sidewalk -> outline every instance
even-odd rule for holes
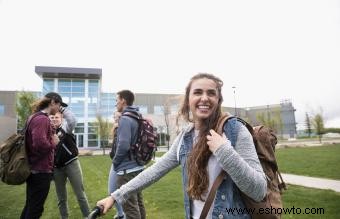
[[[328,189],[332,190],[336,192],[340,192],[340,180],[335,180],[320,178],[303,176],[290,174],[284,174],[282,173],[283,180],[284,180],[286,184],[291,184],[296,185],[313,188],[320,189]],[[155,160],[156,162],[160,158],[156,156]]]
[[[329,189],[338,192],[340,192],[340,180],[335,180],[327,179],[312,177],[303,176],[290,174],[282,174],[283,180],[288,184],[298,185],[306,187],[321,189]]]

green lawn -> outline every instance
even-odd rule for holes
[[[340,163],[340,144],[333,145],[316,147],[287,148],[278,149],[276,153],[280,171],[285,173],[289,173],[308,176],[320,177],[340,180],[340,173],[339,169]]]
[[[300,212],[298,210],[293,213],[283,215],[283,218],[302,218],[306,219],[313,218],[339,218],[340,194],[333,191],[327,190],[312,189],[299,186],[295,186],[289,185],[287,190],[284,192],[283,196],[284,204],[284,208],[292,209],[294,206],[295,210],[300,207],[301,211],[301,214],[297,214]],[[304,214],[304,211],[311,212],[315,211],[315,209],[321,209],[322,208],[324,213],[322,215],[320,210],[318,214]]]
[[[147,211],[147,218],[152,218],[156,219],[163,218],[183,218],[184,216],[183,203],[182,205],[183,194],[180,179],[180,169],[176,168],[165,177],[152,186],[143,191],[145,204]],[[111,161],[108,156],[85,156],[80,158],[83,172],[85,188],[91,207],[95,206],[96,201],[107,196],[107,179]],[[25,199],[25,185],[15,186],[9,186],[0,182],[0,219],[15,219],[19,218]],[[42,217],[44,219],[58,218],[59,214],[57,206],[57,202],[54,185],[52,182],[49,195],[45,205],[45,210]],[[70,215],[70,218],[78,219],[81,218],[81,214],[71,187],[68,187]],[[115,214],[113,209],[109,214],[101,218],[111,218]]]
[[[176,168],[158,182],[143,191],[147,213],[147,218],[155,219],[180,218],[184,218],[183,201],[183,194],[181,184],[180,169]],[[340,193],[324,190],[311,189],[290,185],[288,190],[284,194],[284,208],[301,208],[303,212],[305,208],[324,208],[325,215],[287,214],[282,218],[338,218],[338,208],[340,205]],[[91,206],[94,206],[97,200],[107,195],[107,180],[110,163],[108,156],[87,156],[81,158],[81,162],[83,169],[85,188]],[[0,183],[0,218],[3,219],[19,218],[25,199],[25,186],[10,186]],[[54,185],[53,182],[48,199],[45,204],[45,210],[42,219],[58,218],[59,213],[57,207]],[[73,194],[69,187],[69,196],[70,218],[78,219],[81,218],[80,210]],[[280,167],[285,166],[287,159],[283,159],[286,154],[285,149],[278,151],[280,162]],[[113,209],[110,213],[102,218],[112,218],[114,211]],[[333,154],[337,152],[339,146],[338,145],[333,152],[333,147],[329,147]],[[316,165],[317,168],[322,171],[323,165]],[[294,159],[290,155],[289,164]],[[305,148],[297,148],[299,151]],[[303,154],[308,153],[302,150]],[[323,162],[314,160],[317,163]],[[309,154],[309,158],[313,155]],[[324,151],[321,153],[328,153]]]

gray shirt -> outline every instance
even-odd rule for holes
[[[65,108],[63,112],[63,120],[62,127],[65,131],[67,133],[71,134],[73,131],[76,125],[77,121],[72,111],[67,108]]]
[[[232,179],[240,190],[256,201],[262,200],[265,196],[267,189],[267,182],[256,152],[251,135],[247,129],[242,125],[239,131],[235,148],[228,144],[223,145],[218,148],[213,155]],[[190,130],[192,125],[180,133],[174,141],[169,151],[161,157],[158,161],[127,183],[111,194],[118,203],[122,203],[126,201],[129,195],[150,185],[157,181],[172,169],[179,165],[177,153],[179,145],[181,144],[184,133]]]

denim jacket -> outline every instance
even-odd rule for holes
[[[223,128],[224,132],[230,140],[233,146],[227,144],[221,146],[213,153],[218,162],[229,174],[222,183],[217,192],[213,207],[213,218],[251,218],[246,214],[237,214],[236,209],[233,214],[227,212],[227,208],[244,208],[244,205],[240,197],[239,189],[253,199],[259,201],[263,199],[266,193],[267,186],[265,176],[255,150],[250,134],[242,124],[235,119],[230,119]],[[138,191],[151,185],[180,164],[182,168],[182,176],[184,196],[184,200],[186,219],[190,219],[191,215],[191,200],[186,192],[188,175],[187,174],[186,160],[192,148],[193,139],[192,136],[193,128],[190,126],[181,132],[174,141],[169,151],[165,154],[155,163],[142,172],[137,176],[114,192],[110,195],[119,203],[122,204],[127,200],[130,194]]]
[[[236,208],[241,209],[245,208],[244,204],[239,193],[239,190],[234,183],[231,178],[227,176],[223,181],[219,187],[216,193],[214,204],[213,208],[212,217],[221,219],[224,218],[235,218],[244,219],[251,217],[247,214],[228,214],[226,209]],[[189,154],[192,149],[193,141],[192,135],[193,129],[192,130],[184,134],[183,140],[180,147],[179,152],[179,161],[182,168],[182,182],[183,186],[185,211],[186,219],[190,219],[191,211],[191,201],[186,191],[188,178],[187,173],[187,159]],[[241,124],[234,118],[234,119],[229,120],[223,128],[224,132],[233,145],[235,145],[237,139],[238,129]]]

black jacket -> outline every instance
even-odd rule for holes
[[[57,146],[56,149],[54,162],[54,166],[57,168],[63,167],[67,165],[76,159],[77,159],[78,153],[78,149],[76,144],[75,137],[73,134],[67,133],[61,128],[59,128],[55,131],[57,131],[57,135],[59,136],[60,141]]]

